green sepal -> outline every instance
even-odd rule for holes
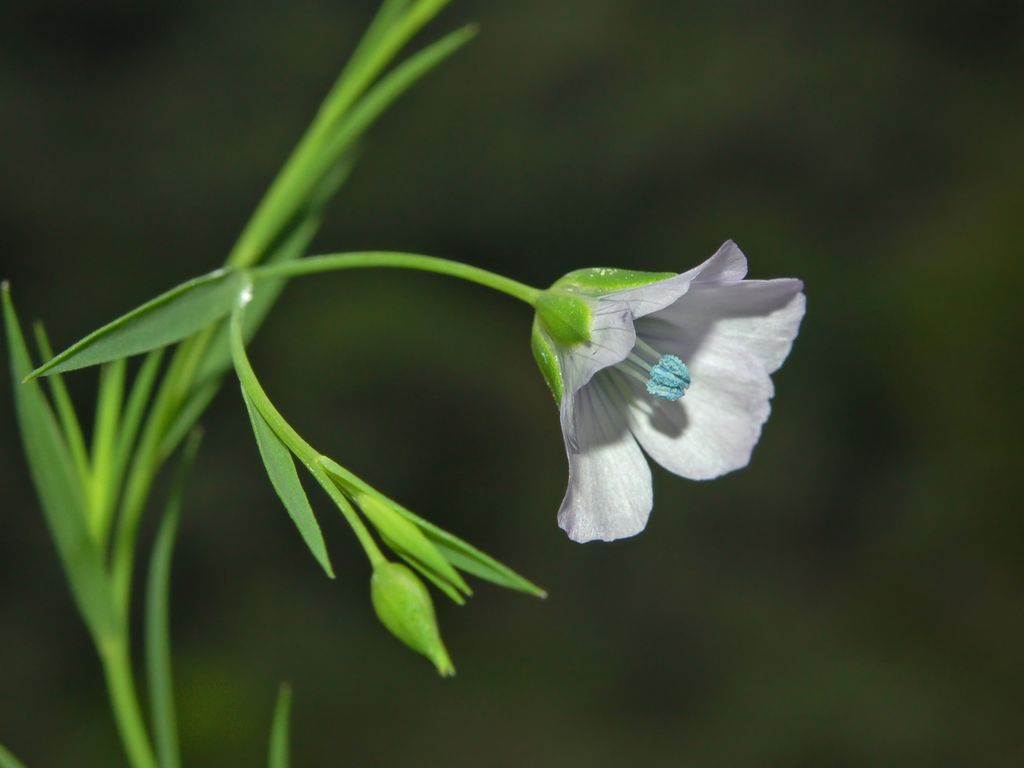
[[[563,380],[556,350],[553,344],[540,324],[539,319],[535,318],[533,324],[531,336],[531,346],[534,358],[554,398],[556,405],[560,404],[563,392]]]
[[[640,287],[674,277],[676,273],[666,272],[650,272],[612,268],[599,267],[576,270],[567,274],[554,283],[550,288],[580,293],[590,296],[597,296]]]
[[[571,347],[590,341],[591,310],[586,300],[567,291],[553,289],[540,293],[536,301],[536,318],[554,343],[562,346]]]

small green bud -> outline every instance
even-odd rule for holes
[[[556,344],[571,347],[590,340],[590,329],[591,313],[589,303],[582,297],[562,290],[549,290],[540,294],[536,303],[536,316],[544,330]]]
[[[427,657],[434,665],[441,676],[454,676],[455,670],[441,639],[431,598],[425,586],[409,568],[399,563],[385,561],[375,566],[371,581],[371,600],[378,618],[391,633],[413,650]]]

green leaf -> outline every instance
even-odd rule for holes
[[[279,690],[273,718],[268,751],[268,768],[290,768],[290,728],[289,724],[292,701],[292,694],[290,686],[282,684]]]
[[[386,541],[389,547],[398,554],[411,560],[418,570],[427,569],[465,594],[471,594],[471,590],[464,580],[421,531],[418,527],[395,511],[389,502],[369,494],[358,495],[355,500],[366,517]]]
[[[119,432],[124,391],[126,363],[123,358],[104,365],[101,369],[100,381],[93,432],[92,451],[93,480],[91,489],[90,524],[95,537],[102,542],[105,538],[114,515],[117,493],[119,489],[119,479],[113,475],[116,470],[116,449]]]
[[[242,274],[235,270],[220,269],[181,284],[88,335],[31,373],[27,378],[31,379],[51,373],[77,369],[129,356],[162,347],[187,337],[211,324],[229,312],[243,284]]]
[[[543,598],[547,596],[547,592],[514,571],[461,539],[434,525],[396,503],[391,502],[395,511],[418,526],[425,536],[432,541],[440,553],[454,566],[468,573],[501,586]]]
[[[464,605],[466,601],[462,593],[450,583],[434,572],[427,568],[421,563],[401,552],[390,542],[386,536],[382,536],[382,539],[387,546],[397,553],[400,558],[432,583],[450,599],[458,605]]]
[[[392,103],[414,84],[473,38],[477,32],[476,26],[468,25],[449,34],[418,52],[386,75],[361,99],[328,139],[324,141],[321,155],[326,158],[339,155],[346,151]]]
[[[310,551],[323,568],[329,577],[334,578],[334,574],[320,528],[298,476],[291,453],[253,405],[243,385],[242,395],[251,420],[258,448],[272,484]]]
[[[163,350],[155,350],[146,357],[137,373],[127,400],[118,437],[114,466],[111,473],[115,487],[120,488],[126,469],[134,451],[135,443],[149,399],[153,389],[163,356]]]
[[[321,226],[324,206],[348,177],[354,164],[353,158],[346,156],[336,166],[333,172],[327,175],[313,194],[309,203],[296,217],[294,222],[271,247],[265,263],[270,264],[292,261],[303,256]],[[243,320],[243,338],[247,343],[253,337],[279,296],[288,280],[263,280],[247,306]],[[230,367],[231,359],[229,336],[229,324],[227,320],[220,322],[194,378],[198,382],[204,382],[222,374]]]
[[[171,455],[177,446],[199,419],[220,388],[220,379],[213,379],[200,384],[193,389],[185,401],[180,404],[172,420],[166,428],[158,449],[158,455],[162,460]]]
[[[20,761],[4,747],[0,744],[0,768],[25,768],[25,765]]]
[[[148,576],[146,599],[145,634],[146,664],[154,744],[160,768],[178,768],[180,764],[173,686],[169,621],[169,600],[171,565],[175,540],[180,520],[186,481],[198,450],[201,434],[197,429],[186,444],[168,503],[155,540]]]
[[[374,495],[384,501],[396,512],[417,526],[447,560],[455,567],[498,585],[544,598],[547,592],[466,542],[423,519],[392,500],[381,495],[343,467],[327,457],[320,457],[320,464],[336,483],[353,495]]]
[[[38,382],[21,383],[31,369],[32,364],[10,295],[7,283],[2,286],[4,316],[10,353],[17,416],[30,472],[75,601],[86,623],[99,642],[113,637],[117,626],[111,590],[99,545],[90,535],[87,526],[86,490],[81,486],[74,468],[74,463],[54,415]]]
[[[78,417],[62,377],[57,373],[47,379],[52,399],[61,423],[64,434],[78,471],[81,485],[86,487],[93,481],[88,452]],[[42,358],[48,359],[54,356],[44,326],[41,322],[35,322],[34,326],[37,348]]]

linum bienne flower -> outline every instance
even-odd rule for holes
[[[560,407],[560,418],[569,466],[569,485],[558,514],[558,523],[574,541],[613,540],[634,535],[645,528],[653,503],[651,473],[640,447],[656,462],[677,475],[696,480],[710,479],[746,466],[769,413],[774,390],[770,376],[787,358],[806,308],[800,279],[746,280],[747,260],[733,241],[728,241],[706,262],[682,274],[639,272],[605,268],[578,270],[567,275],[539,296],[532,337],[533,353]]]

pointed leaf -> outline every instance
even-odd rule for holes
[[[456,588],[466,594],[471,594],[471,590],[464,580],[421,531],[417,526],[397,513],[386,500],[377,498],[367,493],[356,498],[357,503],[366,517],[397,554],[408,557],[419,563]]]
[[[292,694],[290,686],[284,684],[280,687],[275,709],[269,743],[268,768],[290,768],[290,727],[289,723],[292,700]]]
[[[97,542],[91,538],[87,526],[86,496],[74,470],[74,464],[56,419],[38,382],[21,383],[32,365],[10,295],[8,285],[2,287],[5,322],[12,366],[13,386],[18,420],[30,472],[45,516],[77,605],[92,633],[98,639],[110,638],[116,629],[115,613],[110,586]]]
[[[287,229],[270,248],[265,263],[269,264],[289,262],[302,257],[321,226],[324,206],[348,177],[354,164],[352,156],[346,156],[336,164],[335,170],[327,175],[312,195],[309,205],[296,216],[295,223]],[[264,280],[247,306],[243,320],[243,339],[247,342],[251,340],[281,293],[287,280]],[[195,376],[196,381],[201,383],[225,373],[231,362],[228,321],[224,320],[219,324]]]
[[[423,519],[392,500],[379,494],[343,467],[327,457],[321,457],[320,464],[336,483],[352,495],[375,494],[396,512],[417,526],[447,560],[455,567],[498,585],[544,598],[547,592],[466,542]]]
[[[399,551],[385,536],[381,536],[384,543],[397,553],[402,560],[426,578],[455,603],[459,605],[464,605],[466,601],[462,593],[457,590],[451,583],[445,580],[434,572],[427,568],[420,562]]]
[[[150,697],[151,719],[155,749],[161,768],[179,768],[180,762],[173,687],[169,622],[169,599],[171,566],[174,544],[180,519],[186,480],[197,453],[201,435],[200,431],[194,431],[185,447],[174,485],[155,540],[147,583],[145,630],[146,668]]]
[[[543,598],[547,596],[547,592],[506,566],[459,538],[421,518],[400,505],[392,502],[393,508],[404,517],[418,526],[427,538],[432,541],[440,553],[454,566],[468,573],[501,586],[530,594]]]
[[[129,356],[162,347],[187,337],[211,324],[229,312],[242,285],[243,279],[240,271],[221,269],[185,282],[93,332],[31,373],[30,378],[81,368]]]
[[[91,481],[91,472],[88,452],[78,417],[74,406],[62,377],[57,373],[48,378],[51,396],[66,439],[78,471],[81,485],[86,488]],[[46,360],[54,356],[44,326],[41,322],[35,322],[34,327],[37,348],[41,357]]]
[[[320,528],[298,476],[291,453],[266,422],[251,402],[243,386],[242,393],[252,424],[257,444],[271,483],[299,531],[307,546],[329,577],[335,578]]]

